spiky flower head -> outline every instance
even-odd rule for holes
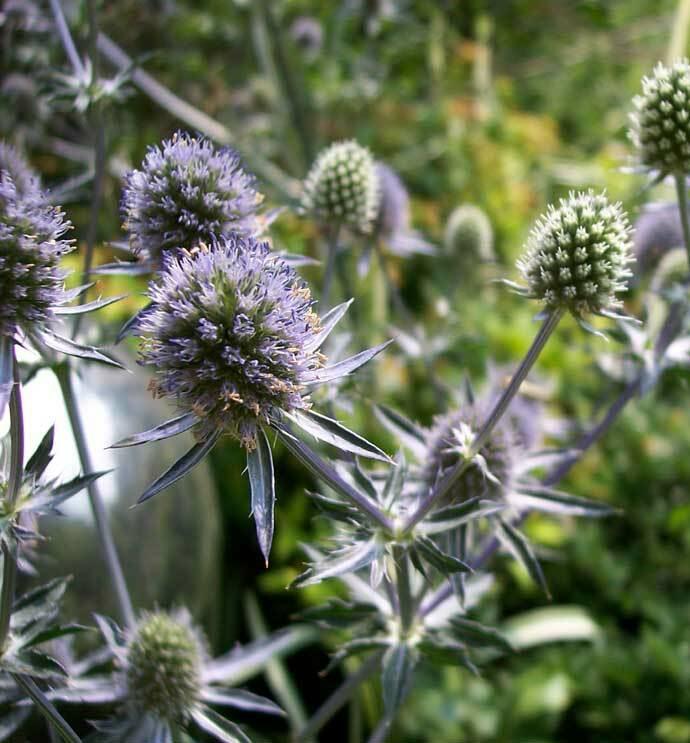
[[[477,206],[469,204],[464,204],[457,207],[451,214],[446,225],[444,237],[444,244],[447,252],[466,262],[479,260],[484,261],[490,261],[494,259],[493,241],[494,243],[493,229],[489,218],[483,210]]]
[[[630,137],[638,152],[643,165],[663,173],[686,174],[690,173],[690,64],[687,59],[681,59],[669,67],[660,62],[655,66],[652,75],[642,79],[642,94],[634,98],[635,112],[630,115],[631,122]]]
[[[143,363],[154,366],[155,376],[150,385],[155,395],[173,398],[182,409],[199,417],[199,433],[203,438],[213,433],[227,433],[239,439],[247,449],[254,448],[257,426],[273,419],[281,412],[305,407],[304,386],[322,364],[322,357],[311,345],[320,326],[308,288],[284,260],[269,251],[268,244],[232,235],[210,248],[202,244],[190,251],[181,251],[170,257],[159,277],[148,289],[152,305],[140,323],[140,330],[146,337],[141,356]]]
[[[40,184],[38,178],[22,155],[12,146],[5,142],[0,141],[0,172],[5,171],[9,175],[13,182],[18,197],[25,197],[34,194],[40,190]]]
[[[0,175],[0,335],[15,336],[18,331],[30,332],[34,326],[47,324],[52,318],[52,308],[64,301],[64,273],[59,266],[60,258],[72,248],[70,242],[62,238],[71,226],[59,209],[48,204],[43,195],[34,184],[27,193],[22,195],[9,170],[3,170]]]
[[[380,198],[379,182],[373,159],[369,151],[354,141],[343,141],[332,144],[320,154],[310,170],[304,183],[301,206],[304,212],[311,213],[321,220],[328,223],[342,223],[357,231],[365,234],[371,231],[377,216]]]
[[[230,148],[217,148],[205,138],[192,136],[183,132],[178,132],[159,146],[150,147],[140,169],[129,173],[124,190],[121,210],[125,229],[128,233],[132,251],[138,258],[159,263],[165,251],[183,248],[190,249],[202,242],[208,243],[236,232],[244,236],[256,234],[259,228],[256,210],[264,197],[254,189],[254,178],[242,168],[238,154]]]
[[[174,615],[158,611],[142,615],[127,645],[125,666],[128,700],[141,712],[151,714],[164,721],[173,722],[184,721],[199,702],[202,691],[202,667],[205,650],[203,640],[193,627],[185,611]]]
[[[615,295],[627,288],[626,280],[631,274],[628,266],[632,261],[629,222],[619,203],[611,204],[604,194],[597,194],[591,191],[571,193],[556,206],[549,206],[547,213],[537,221],[528,238],[523,255],[517,264],[528,285],[526,295],[538,299],[551,309],[568,309],[578,318],[587,313],[606,314],[622,304]]]
[[[510,486],[516,458],[520,449],[519,437],[511,419],[504,418],[491,434],[478,454],[485,464],[483,468],[474,462],[463,472],[442,505],[458,504],[472,497],[498,498],[503,490]],[[446,472],[457,464],[478,430],[481,420],[479,412],[471,405],[466,405],[461,408],[435,418],[432,425],[426,432],[426,453],[421,472],[422,479],[427,487],[433,488]]]

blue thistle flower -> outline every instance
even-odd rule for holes
[[[323,356],[309,347],[320,327],[308,289],[292,268],[270,251],[267,244],[233,235],[209,249],[204,244],[169,257],[159,278],[148,288],[152,305],[140,322],[138,331],[146,337],[141,356],[142,363],[153,366],[156,374],[150,386],[155,395],[174,399],[181,408],[197,416],[199,436],[205,438],[217,432],[233,435],[250,451],[256,447],[257,427],[276,419],[282,410],[287,412],[308,406],[304,393],[305,386],[323,364]]]
[[[40,183],[38,178],[22,155],[12,146],[5,142],[0,141],[0,172],[5,170],[12,180],[18,196],[22,197],[37,193],[40,189]]]
[[[61,257],[72,249],[71,243],[63,237],[72,226],[59,209],[47,204],[34,179],[20,168],[18,175],[20,187],[29,186],[28,192],[22,192],[8,168],[0,172],[0,297],[0,336],[15,338],[21,333],[29,335],[50,324],[54,314],[54,308],[65,301],[64,279],[66,274],[59,266]]]
[[[254,178],[242,168],[238,154],[230,148],[217,148],[205,138],[192,136],[178,131],[171,139],[149,149],[140,169],[129,173],[123,195],[121,210],[125,229],[128,233],[132,252],[141,260],[152,262],[157,268],[165,251],[183,248],[190,249],[202,242],[208,243],[235,233],[245,236],[258,234],[259,226],[256,210],[264,197],[254,189]]]

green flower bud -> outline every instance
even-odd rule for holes
[[[632,100],[636,111],[630,115],[631,122],[630,137],[639,152],[640,159],[644,165],[663,173],[686,174],[690,172],[690,64],[685,58],[668,67],[661,63],[657,64],[651,76],[642,78],[643,93]]]
[[[380,199],[379,183],[373,159],[369,151],[353,141],[336,142],[322,152],[313,165],[303,185],[301,205],[303,211],[314,215],[320,220],[331,223],[342,223],[361,233],[370,233],[377,217]]]
[[[605,314],[621,305],[615,294],[627,288],[626,280],[631,274],[628,266],[633,260],[631,252],[630,225],[620,204],[611,204],[605,195],[590,191],[570,194],[567,199],[561,199],[558,206],[549,206],[547,213],[538,220],[528,238],[523,255],[517,264],[528,285],[526,294],[541,301],[550,309],[569,309],[577,318],[589,313]]]
[[[126,674],[128,693],[131,702],[142,710],[170,722],[184,720],[199,700],[202,686],[201,671],[203,652],[203,642],[191,626],[186,613],[175,616],[161,612],[153,612],[142,617],[128,646]]]
[[[446,252],[460,258],[463,262],[476,261],[491,261],[495,258],[493,247],[494,238],[492,225],[486,213],[479,207],[468,204],[463,204],[455,209],[451,214],[446,225],[444,237],[444,245]]]

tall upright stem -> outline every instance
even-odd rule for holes
[[[510,404],[563,315],[563,309],[555,309],[548,314],[525,356],[513,376],[471,444],[469,453],[441,480],[439,484],[422,502],[403,527],[404,533],[409,533],[449,492],[470,465],[475,455],[479,453]]]
[[[675,174],[675,181],[676,189],[684,243],[688,257],[689,265],[690,263],[690,227],[688,215],[687,193],[685,175],[683,174]]]
[[[8,505],[8,511],[12,511],[20,492],[24,471],[24,428],[21,383],[14,347],[12,345],[13,385],[9,403],[10,415],[10,443],[11,447],[10,468],[6,497]],[[17,548],[15,544],[8,545],[4,540],[2,544],[3,566],[2,586],[0,593],[0,653],[4,650],[9,635],[12,607],[14,600],[17,572]]]
[[[131,598],[128,591],[121,564],[115,544],[109,520],[97,483],[92,482],[87,489],[103,555],[116,596],[122,621],[128,627],[134,627],[135,617]],[[92,462],[84,432],[82,420],[74,392],[72,373],[66,361],[58,367],[56,371],[75,441],[83,472],[88,473],[93,471]]]
[[[399,547],[394,547],[394,557],[396,569],[396,583],[401,626],[403,634],[406,634],[410,629],[415,617],[415,604],[410,585],[409,566],[408,562],[409,558],[406,549]]]
[[[323,311],[328,308],[335,270],[338,248],[338,242],[341,230],[341,226],[339,223],[334,226],[329,226],[326,244],[326,260],[320,302],[321,310]]]

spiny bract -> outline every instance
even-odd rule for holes
[[[72,249],[70,242],[61,238],[71,226],[59,209],[49,205],[34,182],[27,193],[21,194],[9,170],[3,170],[0,175],[0,335],[15,337],[18,331],[31,332],[33,327],[47,324],[52,318],[52,308],[64,301],[64,273],[59,266],[60,258]]]
[[[380,198],[379,182],[373,159],[369,151],[354,141],[344,141],[332,144],[318,156],[304,183],[301,207],[304,212],[313,213],[316,217],[329,223],[342,223],[362,233],[370,233],[377,216]]]
[[[651,76],[642,78],[642,94],[632,99],[636,110],[630,116],[631,122],[630,137],[638,151],[642,164],[663,173],[686,174],[690,173],[690,65],[686,58],[668,67],[661,63],[657,64]]]
[[[6,171],[12,180],[18,197],[28,197],[40,191],[40,184],[39,180],[27,162],[15,148],[5,142],[0,141],[0,171]]]
[[[442,505],[456,504],[477,496],[488,498],[500,496],[501,492],[510,482],[517,453],[520,449],[519,437],[508,419],[504,419],[495,429],[479,453],[485,462],[488,475],[476,464],[471,464],[462,474]],[[480,423],[478,411],[470,404],[459,409],[436,417],[431,428],[426,431],[426,456],[421,471],[422,480],[427,488],[433,488],[446,472],[459,462],[464,444],[468,444],[474,437]]]
[[[208,242],[236,233],[246,236],[259,232],[256,210],[264,197],[254,189],[254,178],[241,168],[239,155],[231,148],[217,148],[206,139],[179,132],[170,139],[150,148],[140,169],[129,173],[123,194],[122,209],[124,228],[128,233],[132,252],[141,259],[159,262],[164,251],[185,248],[190,249],[201,242]]]
[[[547,307],[567,309],[578,317],[588,313],[605,314],[621,305],[615,294],[627,288],[626,280],[631,274],[628,266],[633,260],[631,253],[630,224],[620,204],[611,204],[604,194],[596,194],[591,191],[572,193],[557,206],[549,206],[547,213],[538,220],[528,238],[523,256],[517,264],[528,284],[527,295],[542,301]]]
[[[303,395],[307,383],[322,364],[323,357],[309,346],[320,326],[308,288],[280,257],[270,252],[267,244],[234,235],[211,247],[201,245],[191,251],[182,251],[170,257],[158,279],[150,285],[149,294],[152,304],[140,323],[140,331],[146,337],[141,354],[143,363],[156,367],[151,386],[154,394],[174,398],[180,407],[196,414],[200,420],[199,433],[202,438],[218,431],[236,436],[249,449],[254,448],[257,426],[268,422],[284,411],[307,407],[308,403]]]
[[[132,704],[143,711],[170,722],[184,720],[200,699],[202,684],[201,672],[204,650],[203,641],[192,627],[186,615],[174,616],[160,611],[143,615],[127,647],[126,658],[126,677],[128,697]]]

